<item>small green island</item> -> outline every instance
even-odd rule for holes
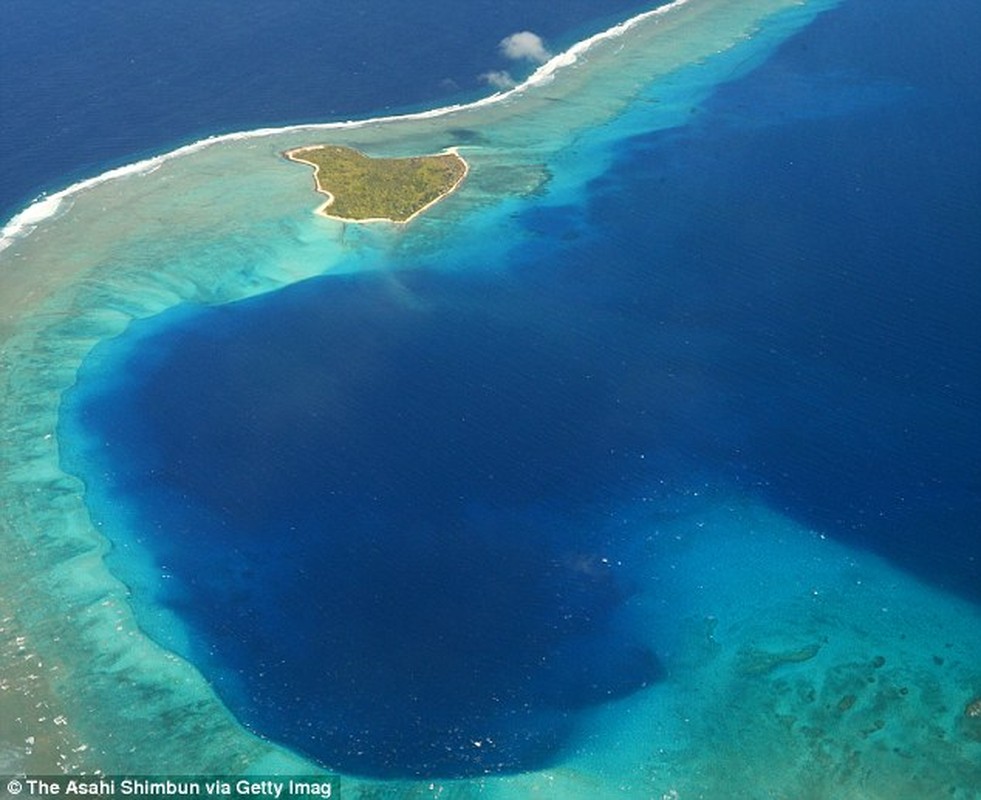
[[[318,145],[293,149],[284,153],[287,159],[313,166],[317,191],[327,196],[328,200],[318,209],[318,213],[338,220],[359,222],[380,221],[407,223],[454,191],[466,177],[469,165],[453,148],[440,154],[403,158],[374,158],[349,147],[333,145]]]

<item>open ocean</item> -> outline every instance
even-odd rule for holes
[[[330,770],[379,781],[533,775],[594,762],[601,797],[804,797],[773,781],[742,735],[777,753],[790,746],[763,722],[755,734],[703,715],[701,729],[680,724],[683,695],[752,721],[754,697],[793,705],[754,712],[796,726],[794,742],[813,741],[794,773],[825,775],[809,797],[845,797],[861,759],[870,797],[981,797],[981,732],[963,708],[981,693],[981,462],[981,106],[981,6],[959,0],[929,7],[906,0],[844,0],[770,48],[753,52],[675,125],[625,135],[579,192],[542,187],[514,206],[499,234],[475,246],[459,234],[438,250],[394,242],[359,265],[230,303],[185,302],[131,323],[122,335],[96,344],[61,403],[57,432],[63,469],[84,481],[87,511],[110,544],[106,564],[129,588],[139,626],[194,666],[244,727]],[[505,60],[496,43],[517,29],[539,32],[553,52],[643,9],[627,0],[356,4],[216,2],[14,2],[0,12],[0,207],[8,218],[40,192],[212,134],[299,122],[367,117],[472,100],[488,92],[479,75],[506,68],[521,80],[535,65]],[[784,595],[812,603],[825,579],[870,593],[834,610],[785,613]],[[744,682],[685,684],[700,658],[720,677],[727,641]],[[610,766],[618,735],[622,736],[657,794]],[[691,766],[711,759],[744,765],[731,794]],[[657,720],[626,735],[613,729],[643,717]],[[910,732],[931,726],[930,751]]]

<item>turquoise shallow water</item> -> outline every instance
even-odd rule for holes
[[[566,567],[604,576],[608,567],[625,600],[615,624],[648,637],[669,678],[578,714],[567,732],[560,757],[518,776],[365,785],[392,796],[755,796],[758,791],[829,797],[860,782],[870,797],[942,789],[952,796],[970,797],[975,734],[962,712],[976,685],[976,610],[774,509],[781,494],[759,492],[757,469],[720,461],[717,454],[754,441],[757,431],[733,402],[735,352],[726,343],[760,325],[760,340],[771,349],[773,396],[787,399],[787,343],[740,305],[770,299],[765,291],[740,296],[731,273],[710,270],[698,262],[733,257],[707,227],[687,226],[671,191],[696,191],[699,159],[723,159],[692,120],[718,85],[763,64],[774,48],[810,20],[818,5],[791,8],[760,23],[768,7],[694,3],[585,54],[549,83],[497,104],[406,122],[343,129],[307,129],[218,142],[67,197],[59,215],[5,251],[5,463],[12,477],[3,531],[12,552],[4,585],[16,601],[5,625],[31,631],[19,646],[48,668],[25,674],[23,696],[48,701],[49,686],[68,724],[51,727],[46,742],[70,767],[256,771],[301,768],[297,757],[249,736],[215,701],[213,672],[207,681],[172,652],[193,657],[203,646],[168,585],[175,578],[154,547],[144,547],[150,528],[127,540],[117,534],[147,524],[135,508],[132,518],[110,492],[123,488],[120,478],[99,484],[104,442],[64,428],[54,437],[54,402],[74,378],[79,359],[98,341],[148,317],[132,330],[169,335],[176,314],[148,319],[185,301],[211,305],[259,295],[328,270],[349,295],[377,299],[347,311],[337,295],[324,294],[323,307],[338,318],[324,327],[324,361],[361,379],[404,377],[426,358],[416,336],[426,324],[433,326],[433,349],[453,368],[452,349],[439,338],[444,330],[484,336],[487,362],[495,355],[513,366],[525,335],[527,370],[539,375],[562,359],[581,363],[570,407],[583,408],[589,381],[601,378],[598,408],[611,417],[578,417],[564,409],[560,390],[518,396],[519,404],[547,410],[541,430],[523,437],[549,436],[551,420],[618,437],[616,452],[599,455],[574,437],[584,461],[607,462],[622,481],[593,495],[572,481],[560,499],[591,526],[577,561],[566,539]],[[312,136],[344,140],[381,153],[427,152],[457,142],[473,165],[472,182],[407,230],[344,226],[312,216],[309,176],[277,153]],[[106,575],[106,541],[94,535],[80,505],[79,483],[60,473],[55,443],[91,482],[87,504],[118,550],[108,558],[133,596]],[[638,249],[639,232],[656,230],[624,189],[616,170],[647,171],[651,196],[663,210],[658,235]],[[656,428],[690,435],[648,452],[650,430],[614,408],[645,409],[657,415]],[[747,257],[735,275],[751,284],[773,285],[788,262],[755,274]],[[849,101],[862,107],[902,95],[903,89],[856,90]],[[672,377],[655,401],[643,396],[650,364]],[[799,312],[779,302],[802,285],[786,281],[766,309],[768,316]],[[737,91],[720,108],[737,124],[752,126]],[[393,324],[394,340],[379,346],[360,323]],[[135,350],[141,360],[174,361],[165,343]],[[300,315],[278,317],[286,335],[308,337]],[[254,413],[272,424],[285,417],[259,394]],[[649,268],[653,285],[628,279],[631,264]],[[927,751],[913,778],[895,766]],[[615,324],[619,345],[607,351],[597,340]],[[537,517],[547,529],[570,523],[546,510]],[[374,395],[370,383],[353,395],[359,412]],[[470,509],[471,519],[499,520],[500,510]],[[330,291],[330,277],[291,292]],[[384,356],[396,364],[360,371],[355,367]],[[664,155],[686,147],[695,153],[691,164]],[[455,272],[469,299],[446,293]],[[681,274],[658,269],[668,258],[688,266]],[[305,478],[288,474],[277,486],[285,493]],[[105,348],[85,365],[98,376],[98,359],[115,357]],[[622,259],[598,255],[621,239]],[[554,476],[536,468],[533,490]],[[785,768],[774,769],[771,753],[786,752]],[[25,580],[24,563],[45,564]],[[17,742],[10,759],[30,759]],[[684,163],[690,183],[671,176]],[[651,319],[671,336],[651,335]]]

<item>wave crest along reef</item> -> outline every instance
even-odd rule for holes
[[[690,109],[718,83],[746,68],[831,3],[754,2],[735,4],[690,0],[640,18],[553,60],[521,89],[469,106],[386,120],[251,132],[204,142],[79,185],[21,214],[5,231],[8,245],[0,259],[4,372],[0,453],[6,478],[0,532],[5,558],[0,567],[0,613],[11,642],[14,692],[1,701],[28,709],[42,702],[63,725],[20,724],[14,732],[37,738],[33,752],[7,754],[12,771],[45,772],[57,768],[216,773],[307,769],[297,758],[247,733],[233,720],[194,669],[144,636],[133,622],[124,587],[110,577],[103,562],[107,544],[88,522],[79,482],[61,473],[54,434],[60,394],[72,384],[78,364],[95,343],[121,332],[132,319],[147,317],[183,302],[223,304],[325,273],[385,268],[390,253],[411,253],[420,263],[435,263],[443,248],[477,252],[485,236],[505,237],[513,248],[524,246],[525,236],[509,222],[512,209],[535,201],[536,195],[581,191],[609,162],[617,142],[637,132],[684,124]],[[457,145],[473,167],[466,185],[403,232],[342,224],[316,217],[307,173],[278,156],[288,148],[318,143],[341,143],[383,156],[415,155]],[[451,784],[452,796],[526,796],[533,787],[552,796],[620,795],[620,783],[638,788],[647,765],[635,762],[607,774],[587,762],[542,773]]]

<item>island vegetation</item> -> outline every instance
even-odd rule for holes
[[[333,145],[318,145],[290,150],[285,153],[286,158],[313,166],[317,190],[329,198],[317,211],[328,217],[359,222],[384,220],[405,224],[455,190],[462,182],[468,171],[468,164],[453,148],[441,154],[402,158],[375,158],[348,147]]]

